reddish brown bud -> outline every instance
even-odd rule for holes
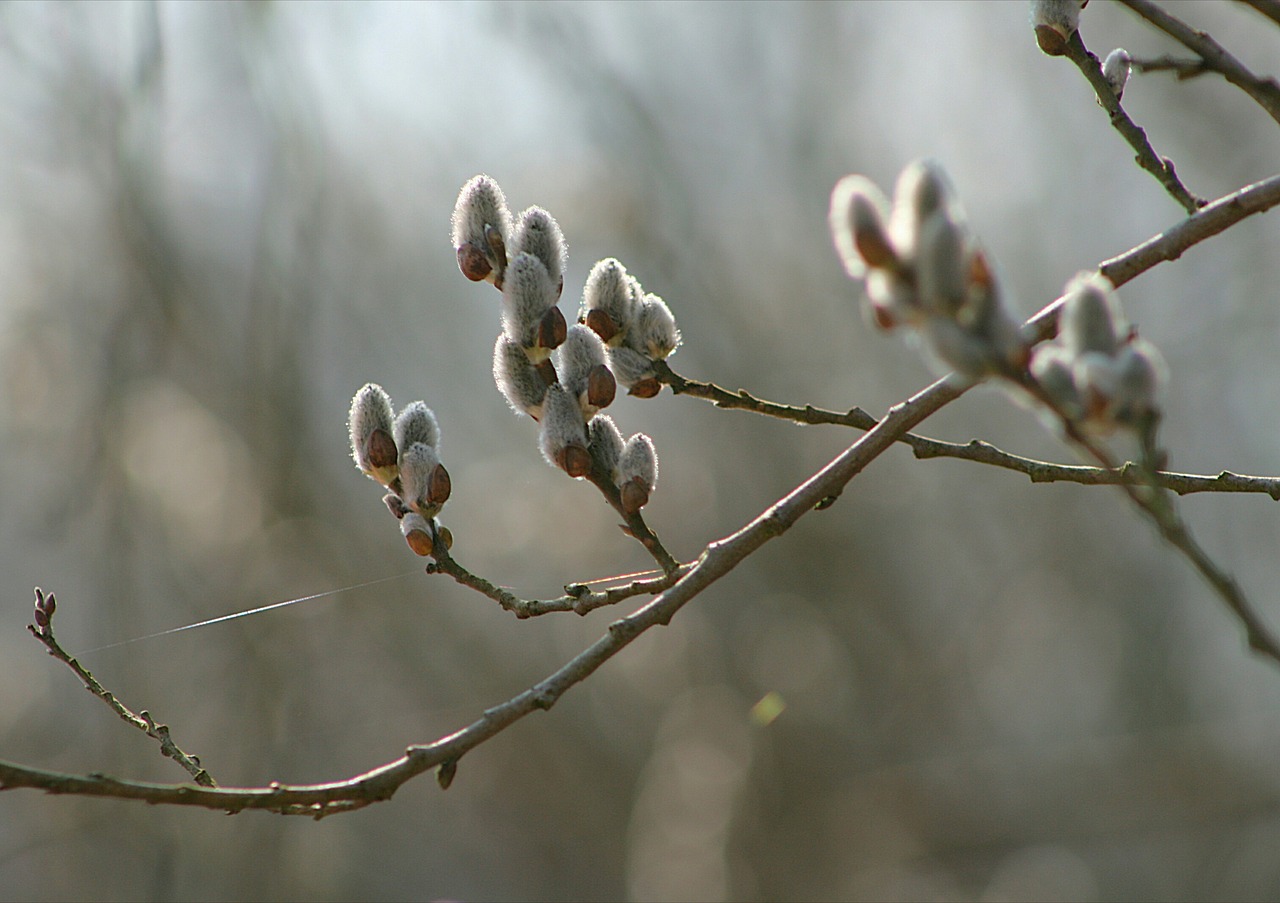
[[[581,445],[571,444],[562,448],[556,456],[556,464],[570,476],[574,478],[584,477],[590,472],[591,464],[591,458],[589,452]]]
[[[446,551],[451,550],[453,543],[453,537],[451,532],[448,527],[440,526],[437,530],[437,536]]]
[[[1057,56],[1064,55],[1066,51],[1067,38],[1056,29],[1048,24],[1035,25],[1035,35],[1038,46],[1045,54]]]
[[[409,531],[404,535],[407,543],[413,552],[418,555],[424,557],[431,555],[433,548],[433,542],[429,533],[420,529],[414,529]]]
[[[430,475],[428,489],[428,499],[432,505],[443,505],[451,495],[451,480],[448,473],[443,464],[437,464]]]
[[[558,383],[558,376],[553,362],[549,358],[537,363],[534,367],[547,386]]]
[[[630,388],[629,394],[638,398],[651,398],[656,396],[660,393],[662,385],[656,378],[651,377],[639,381]]]
[[[367,443],[367,459],[372,468],[383,468],[395,466],[398,460],[398,452],[396,444],[391,434],[380,428],[376,428],[370,433]]]
[[[485,251],[473,244],[467,243],[457,248],[457,258],[459,269],[466,278],[472,281],[482,281],[490,277],[493,270]]]
[[[43,630],[49,626],[49,614],[42,608],[38,606],[34,610],[34,620],[37,627]]]
[[[537,342],[540,347],[551,349],[559,347],[565,340],[567,333],[567,325],[564,315],[557,306],[552,306],[543,317],[539,325]]]
[[[403,501],[400,496],[392,492],[385,495],[382,499],[391,512],[397,519],[401,519],[410,511]]]
[[[598,308],[594,308],[588,311],[583,322],[598,335],[602,341],[608,344],[617,333],[618,329],[611,316],[603,310]]]
[[[649,500],[649,491],[640,479],[633,479],[626,482],[620,489],[620,499],[623,510],[629,514],[636,514]]]
[[[598,409],[608,407],[616,397],[617,382],[613,374],[605,364],[599,364],[591,370],[588,378],[587,399],[588,403]]]

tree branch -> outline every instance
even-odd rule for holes
[[[125,706],[73,657],[62,648],[55,638],[52,627],[53,612],[56,606],[53,594],[45,594],[36,587],[36,623],[28,625],[28,631],[46,647],[49,654],[71,669],[90,693],[101,700],[122,720],[159,742],[162,755],[172,759],[187,771],[196,783],[208,787],[217,787],[213,778],[201,765],[197,757],[187,754],[174,743],[167,725],[157,723],[146,709],[137,715]]]
[[[1280,85],[1271,77],[1263,78],[1255,75],[1206,32],[1194,29],[1149,0],[1119,0],[1123,5],[1200,56],[1208,66],[1245,92],[1267,112],[1276,122],[1280,124]],[[1254,8],[1274,18],[1276,4],[1253,3]]]
[[[1174,200],[1190,214],[1206,204],[1204,200],[1192,194],[1178,178],[1172,161],[1157,154],[1148,139],[1145,130],[1135,124],[1122,107],[1119,99],[1105,77],[1099,59],[1086,48],[1077,29],[1064,44],[1063,53],[1083,74],[1095,91],[1098,101],[1108,113],[1112,125],[1136,152],[1135,162],[1157,179]]]
[[[852,478],[922,421],[966,392],[944,377],[896,407],[831,462],[736,533],[708,545],[696,562],[682,569],[676,582],[634,613],[612,623],[601,638],[548,677],[504,703],[490,709],[470,725],[429,745],[411,746],[401,758],[347,780],[315,785],[286,785],[275,783],[254,789],[160,784],[122,780],[101,775],[73,776],[0,761],[0,789],[35,788],[50,792],[138,800],[235,812],[252,809],[318,817],[356,809],[390,798],[403,783],[434,767],[442,788],[451,783],[461,757],[533,711],[550,708],[559,698],[641,634],[655,626],[667,624],[684,605],[768,541],[782,534],[804,515],[830,506]],[[1118,286],[1246,217],[1280,203],[1280,175],[1220,199],[1168,231],[1102,265],[1104,273]],[[1044,335],[1053,333],[1053,322],[1062,297],[1047,305],[1028,322]]]
[[[1280,24],[1280,0],[1237,0],[1248,6],[1270,19],[1277,24]]]

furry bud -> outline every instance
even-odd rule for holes
[[[1129,328],[1119,308],[1112,283],[1098,272],[1081,272],[1069,282],[1065,291],[1066,296],[1059,314],[1059,339],[1073,356],[1079,356],[1088,352],[1097,352],[1107,355],[1115,353],[1120,343],[1127,335]]]
[[[624,441],[619,430],[610,416],[606,414],[597,414],[587,425],[590,452],[602,471],[610,475],[611,479],[617,480],[617,467],[623,451]]]
[[[1037,42],[1041,50],[1048,55],[1063,55],[1067,41],[1078,28],[1080,12],[1089,0],[1031,0],[1030,5],[1031,20],[1034,27]]]
[[[400,521],[400,529],[408,545],[417,555],[425,557],[432,553],[434,544],[433,542],[431,526],[428,520],[416,512],[410,511]]]
[[[360,389],[353,398],[349,414],[349,431],[353,457],[360,470],[383,485],[388,486],[397,478],[397,446],[393,437],[392,408],[390,398],[380,385],[369,383]]]
[[[512,218],[503,193],[497,182],[486,175],[477,175],[461,187],[452,216],[452,240],[457,253],[459,268],[465,276],[473,281],[490,281],[501,287],[506,263],[505,244],[512,231]]]
[[[1049,342],[1036,347],[1030,360],[1029,371],[1044,393],[1068,420],[1077,421],[1083,417],[1084,407],[1074,379],[1073,361],[1069,353],[1060,344]]]
[[[628,388],[630,394],[640,397],[652,397],[660,392],[660,386],[657,382],[652,360],[645,355],[629,347],[612,347],[608,349],[609,364],[618,382]]]
[[[624,445],[617,469],[617,479],[624,509],[629,513],[635,513],[648,502],[650,496],[656,486],[658,467],[656,452],[651,439],[646,434],[636,433]]]
[[[429,518],[436,516],[451,494],[451,481],[447,471],[441,463],[436,449],[418,441],[402,452],[400,459],[400,476],[402,488],[402,498],[409,509]]]
[[[848,275],[854,279],[864,278],[868,269],[885,268],[895,270],[900,262],[889,238],[887,223],[889,207],[887,199],[879,187],[862,175],[848,175],[838,181],[832,192],[829,213],[829,225],[837,253]]]
[[[557,370],[560,382],[568,393],[579,402],[585,419],[592,417],[600,408],[605,407],[612,402],[616,392],[616,383],[613,375],[606,365],[606,347],[597,334],[583,324],[574,324],[568,328],[565,340],[557,352]]]
[[[393,428],[395,443],[398,448],[405,449],[416,443],[422,443],[432,447],[439,451],[440,432],[437,420],[432,410],[422,401],[415,401],[405,407],[396,418]]]
[[[540,419],[547,385],[536,366],[531,363],[523,348],[504,334],[499,334],[494,350],[493,369],[495,383],[515,412],[528,414],[535,420]]]
[[[1103,75],[1114,93],[1117,101],[1121,99],[1131,72],[1132,59],[1129,53],[1123,48],[1116,48],[1108,54],[1103,64]]]
[[[968,287],[967,236],[964,228],[951,217],[947,211],[939,209],[930,214],[920,228],[918,253],[915,260],[918,301],[929,313],[944,316],[953,316],[965,303]]]
[[[627,344],[654,360],[662,360],[674,352],[680,343],[681,336],[674,317],[666,303],[659,296],[650,293],[645,295],[628,338]]]
[[[584,477],[590,470],[590,455],[587,450],[588,440],[581,408],[578,402],[558,383],[548,386],[544,400],[540,436],[540,448],[546,460],[575,478]]]
[[[555,293],[545,266],[537,257],[527,253],[519,253],[511,259],[504,282],[502,319],[504,332],[509,339],[523,347],[533,363],[538,363],[547,358],[551,349],[539,342],[555,335],[544,326],[544,319],[555,306]]]
[[[543,262],[557,298],[562,293],[567,256],[567,247],[560,226],[548,211],[539,207],[530,207],[521,213],[515,226],[510,248],[511,254],[526,253],[531,254]]]
[[[1112,398],[1111,415],[1114,420],[1122,425],[1139,426],[1148,418],[1159,410],[1158,396],[1167,380],[1167,369],[1159,352],[1152,344],[1141,339],[1135,339],[1120,352],[1118,363],[1118,378],[1115,392]]]
[[[620,262],[613,258],[607,258],[597,262],[589,273],[585,286],[579,319],[596,331],[607,344],[613,347],[622,343],[636,316],[643,297],[638,285]],[[593,315],[592,311],[601,311],[608,319]]]
[[[889,230],[893,245],[901,257],[908,258],[913,257],[919,244],[921,228],[934,211],[945,210],[958,225],[963,223],[963,214],[955,197],[954,189],[940,164],[931,159],[921,159],[908,164],[899,175],[895,186],[893,207],[889,220]]]

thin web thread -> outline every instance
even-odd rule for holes
[[[119,647],[125,645],[236,619],[299,603],[347,592],[406,577],[421,572],[419,569],[404,573],[380,578],[354,585],[287,600],[194,623],[85,650],[82,654],[87,654]]]

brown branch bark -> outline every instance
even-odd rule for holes
[[[1280,85],[1273,77],[1258,77],[1204,31],[1194,29],[1150,0],[1119,0],[1123,5],[1200,56],[1210,68],[1219,73],[1230,83],[1240,88],[1280,124]],[[1253,4],[1259,11],[1274,10],[1275,4]]]

